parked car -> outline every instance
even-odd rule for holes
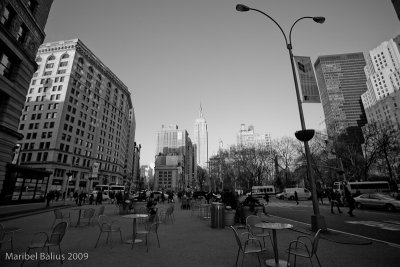
[[[377,193],[373,193],[371,194],[363,194],[359,196],[354,198],[356,207],[360,209],[365,207],[366,208],[371,208],[384,209],[388,211],[393,211],[397,209],[400,209],[400,201],[393,198],[393,197],[383,194]]]

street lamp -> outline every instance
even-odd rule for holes
[[[302,130],[296,132],[296,136],[300,141],[304,142],[305,151],[307,163],[307,174],[309,178],[311,187],[313,208],[314,214],[311,218],[311,225],[312,231],[317,231],[318,229],[327,230],[324,218],[321,214],[320,216],[318,201],[316,191],[316,186],[314,178],[311,174],[311,168],[310,151],[309,147],[308,142],[312,138],[314,134],[314,130],[307,130],[305,124],[301,100],[298,85],[295,69],[292,50],[292,45],[291,36],[293,28],[297,22],[303,19],[311,19],[318,23],[322,24],[326,19],[323,17],[312,17],[308,16],[302,17],[296,20],[293,24],[290,29],[289,36],[289,42],[286,35],[282,28],[272,17],[265,13],[257,9],[251,8],[242,4],[236,5],[236,10],[242,12],[246,12],[250,10],[256,11],[264,15],[274,22],[279,28],[283,35],[285,39],[286,46],[288,50],[292,69],[295,86],[297,100],[301,124]]]

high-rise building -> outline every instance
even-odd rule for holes
[[[191,140],[186,130],[179,130],[177,125],[170,125],[168,126],[162,125],[162,129],[157,134],[157,147],[156,154],[158,157],[173,156],[180,156],[175,167],[181,170],[181,180],[178,185],[181,190],[187,187],[193,187],[196,182],[196,169],[195,150]],[[160,170],[161,166],[158,160],[156,160],[155,173],[155,180],[159,179]]]
[[[97,184],[124,184],[127,176],[133,172],[133,151],[128,151],[132,146],[135,135],[135,118],[132,106],[131,95],[126,85],[107,67],[78,39],[47,43],[40,46],[37,54],[36,61],[39,66],[31,81],[22,114],[18,130],[24,137],[21,141],[20,165],[44,169],[51,172],[47,190],[59,190],[69,192],[79,190],[87,191]]]
[[[207,124],[202,112],[202,108],[200,105],[200,117],[196,119],[195,125],[194,128],[194,139],[193,141],[196,146],[196,155],[197,165],[201,166],[203,168],[207,168],[208,154],[208,135]]]
[[[271,148],[271,138],[270,133],[261,134],[257,133],[255,133],[254,128],[255,127],[251,125],[250,124],[246,130],[245,124],[241,124],[241,128],[237,134],[237,146],[249,147],[253,147],[264,146],[270,148]]]
[[[31,78],[37,67],[35,60],[37,49],[43,42],[45,38],[44,30],[53,0],[0,0],[0,193],[0,200],[9,192],[3,192],[3,185],[6,179],[6,172],[10,178],[13,174],[11,172],[19,171],[19,176],[28,176],[33,174],[16,167],[15,163],[13,149],[17,152],[16,144],[23,136],[17,132],[19,120]]]
[[[388,124],[400,130],[400,109],[399,111],[400,102],[400,35],[395,38],[384,42],[374,49],[365,53],[365,57],[367,63],[364,69],[367,80],[367,86],[368,90],[362,96],[362,100],[367,117],[368,123]]]
[[[345,142],[356,144],[362,144],[363,138],[361,127],[365,125],[367,121],[361,99],[361,95],[367,91],[366,80],[364,72],[365,61],[363,53],[354,53],[320,56],[314,64],[324,112],[327,131],[329,137],[342,137]]]

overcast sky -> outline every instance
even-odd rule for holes
[[[156,146],[156,134],[163,124],[177,124],[180,129],[186,129],[192,139],[195,119],[199,116],[200,102],[209,128],[209,155],[217,152],[220,139],[225,148],[235,143],[240,124],[253,125],[258,133],[270,132],[273,139],[283,136],[294,136],[294,132],[301,128],[290,62],[283,36],[278,27],[266,17],[254,11],[242,13],[235,10],[236,4],[242,3],[265,12],[275,19],[287,33],[296,19],[305,16],[325,16],[325,24],[318,24],[310,20],[303,20],[297,24],[292,33],[293,53],[300,56],[310,56],[313,63],[321,55],[368,51],[400,33],[400,23],[390,0],[247,0],[241,1],[219,0],[55,0],[46,25],[46,42],[79,38],[112,71],[127,85],[131,93],[137,122],[136,142],[142,145],[141,165],[154,161]],[[324,117],[321,104],[303,104],[307,128],[324,129]]]

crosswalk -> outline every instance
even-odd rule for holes
[[[346,223],[353,224],[359,224],[382,229],[392,231],[400,231],[400,221],[346,221]]]

